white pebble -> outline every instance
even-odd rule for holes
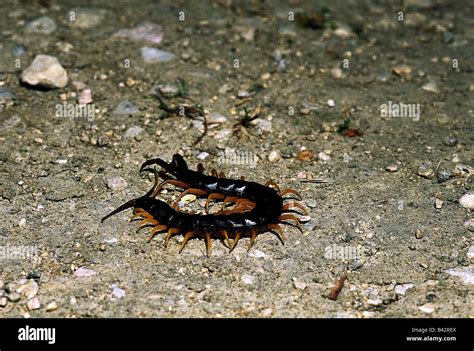
[[[113,286],[113,288],[112,295],[117,298],[122,298],[126,296],[125,290],[122,289],[116,286]]]
[[[37,296],[33,298],[28,300],[27,302],[27,306],[29,310],[35,310],[40,308],[41,306],[41,304]]]
[[[256,258],[265,258],[266,256],[266,254],[260,250],[256,249],[252,250],[247,254],[251,257]]]
[[[467,256],[469,258],[474,258],[474,246],[471,246],[468,251]]]
[[[281,156],[280,155],[279,151],[275,150],[273,150],[269,153],[268,158],[268,160],[271,162],[275,162],[279,160]]]
[[[25,228],[26,226],[26,220],[25,218],[21,218],[18,224],[20,228]]]
[[[201,160],[205,160],[209,155],[210,154],[206,152],[202,152],[198,154],[197,157],[197,158]]]
[[[86,88],[80,92],[78,99],[78,103],[81,104],[89,104],[93,102],[92,97],[92,90],[88,88]]]
[[[94,270],[88,269],[84,267],[80,267],[79,269],[75,271],[74,276],[77,277],[90,277],[96,275],[96,273]]]
[[[466,194],[462,196],[459,200],[459,203],[463,208],[474,209],[474,193],[466,193]]]
[[[37,55],[29,67],[28,67],[22,72],[21,77],[22,82],[26,83],[33,86],[42,86],[50,88],[62,88],[66,86],[68,81],[67,72],[60,64],[56,57],[45,55]]]
[[[254,279],[255,279],[253,276],[245,274],[242,275],[242,280],[244,283],[245,284],[250,285],[254,283]]]
[[[49,303],[46,307],[46,312],[50,312],[56,310],[58,307],[57,303],[53,301],[54,302]]]
[[[128,185],[126,181],[121,177],[112,177],[114,178],[110,178],[107,183],[108,188],[112,190],[113,191],[119,191],[125,189]]]
[[[433,304],[429,303],[428,303],[421,306],[420,305],[419,310],[423,312],[428,314],[433,313],[435,309]]]
[[[470,285],[474,285],[474,274],[472,269],[468,267],[461,267],[459,268],[455,268],[446,270],[447,273],[453,276],[456,276],[461,278],[464,284]]]
[[[405,283],[407,284],[402,284],[396,285],[394,289],[396,294],[401,295],[405,295],[406,291],[414,287],[414,284],[410,283]]]
[[[319,152],[318,154],[318,158],[323,161],[328,161],[332,158],[329,155],[323,152]]]
[[[307,286],[308,285],[304,282],[295,277],[292,278],[294,287],[299,290],[304,290]]]
[[[327,99],[327,105],[332,108],[333,107],[335,106],[335,101],[333,99],[329,99],[328,101]]]

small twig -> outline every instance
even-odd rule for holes
[[[302,179],[301,182],[306,183],[327,183],[327,181],[322,179]]]
[[[344,285],[345,280],[347,279],[347,275],[345,274],[343,274],[340,278],[338,282],[335,287],[333,287],[327,297],[332,300],[336,301]]]

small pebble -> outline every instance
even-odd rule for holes
[[[419,239],[423,238],[423,234],[420,229],[416,229],[415,233],[415,237],[418,239]]]
[[[473,257],[474,259],[474,246],[470,246],[469,251],[468,249],[467,257],[472,259]]]
[[[185,205],[189,204],[197,200],[197,196],[193,194],[188,194],[183,197],[182,197],[180,202],[181,202]]]
[[[7,303],[7,298],[5,297],[0,297],[0,307],[5,307]]]
[[[308,161],[312,158],[313,154],[310,150],[300,150],[297,155],[297,159],[303,161]]]
[[[128,139],[135,138],[143,132],[145,130],[142,128],[137,126],[133,126],[129,128],[128,128],[125,133],[125,138],[130,138]]]
[[[423,85],[422,88],[423,90],[434,93],[439,93],[439,89],[437,84],[435,82],[431,81]]]
[[[386,169],[387,171],[392,172],[397,172],[398,170],[398,166],[395,164],[391,164],[387,166]]]
[[[471,218],[471,219],[466,220],[463,224],[466,229],[472,232],[474,232],[474,219]]]
[[[340,79],[342,76],[342,70],[339,68],[335,68],[331,70],[331,74],[333,78],[338,79]]]
[[[281,157],[280,152],[276,150],[273,150],[269,153],[268,158],[269,162],[277,162]]]
[[[255,278],[253,276],[245,274],[243,274],[241,280],[242,278],[243,283],[247,285],[250,285],[254,283]]]
[[[327,105],[332,108],[335,107],[335,101],[333,99],[329,99],[328,101],[327,99]]]
[[[200,152],[197,156],[198,159],[201,160],[205,160],[209,155],[209,153],[205,152]]]
[[[86,88],[81,91],[78,97],[78,103],[81,104],[89,104],[93,102],[92,97],[92,90],[88,88]]]
[[[37,296],[33,298],[28,300],[27,302],[27,306],[29,310],[36,310],[40,308],[41,306],[41,304]]]
[[[21,77],[22,82],[32,86],[40,86],[48,88],[62,88],[66,86],[68,81],[67,71],[62,67],[56,57],[45,55],[37,55],[29,66],[22,72]]]
[[[85,29],[94,27],[100,24],[104,19],[107,14],[107,10],[98,8],[76,7],[78,8],[73,8],[69,10],[68,14],[74,13],[74,20],[68,20],[70,26]]]
[[[21,296],[19,293],[15,292],[10,292],[7,296],[8,300],[12,302],[16,302],[20,300]]]
[[[328,161],[332,158],[330,156],[323,152],[319,152],[318,154],[318,158],[323,161]]]
[[[127,100],[122,100],[117,106],[115,110],[114,109],[114,114],[118,114],[127,115],[133,114],[139,111],[139,110],[134,104]]]
[[[444,145],[452,147],[457,145],[458,143],[458,139],[455,137],[447,137],[443,139],[443,143]]]
[[[167,62],[173,60],[176,56],[172,53],[154,48],[150,47],[143,47],[139,50],[141,50],[141,54],[143,59],[145,63],[152,63]]]
[[[79,269],[75,271],[74,276],[77,277],[90,277],[96,275],[96,273],[94,270],[88,269],[84,267],[80,267]]]
[[[432,166],[433,166],[431,162],[423,162],[419,167],[417,173],[419,175],[425,178],[432,178],[434,175],[434,171]]]
[[[443,201],[437,198],[435,200],[435,208],[437,209],[441,209],[443,205]]]
[[[437,181],[438,183],[442,183],[448,180],[453,177],[453,175],[450,171],[444,170],[442,170],[437,172]]]
[[[122,29],[116,32],[113,36],[120,37],[125,37],[134,41],[146,41],[151,43],[158,44],[162,41],[163,37],[163,30],[161,26],[150,22],[143,22],[134,28],[130,29]]]
[[[414,287],[414,284],[410,283],[405,283],[407,284],[400,284],[395,286],[394,289],[395,293],[399,295],[405,295],[406,291]]]
[[[20,228],[25,228],[27,223],[25,218],[24,218],[20,219],[20,220],[18,224]]]
[[[113,191],[120,191],[124,189],[128,186],[127,182],[121,177],[112,177],[114,178],[110,178],[107,183],[107,187]]]
[[[24,296],[28,299],[32,299],[33,298],[37,295],[39,288],[38,284],[35,280],[31,279],[27,282],[27,283],[19,287],[16,291],[18,293]]]
[[[256,258],[265,258],[266,256],[266,254],[260,250],[256,249],[252,250],[247,254],[251,257]]]
[[[54,302],[49,303],[46,307],[46,312],[51,312],[57,309],[58,307],[57,303],[53,301]]]
[[[107,135],[103,135],[98,138],[98,145],[102,147],[108,145],[110,142],[110,140],[108,136]]]
[[[464,208],[470,209],[470,210],[474,209],[474,193],[466,193],[466,194],[462,196],[459,200],[459,204]]]
[[[474,174],[474,170],[471,166],[463,164],[457,164],[454,169],[453,172],[454,175],[462,177],[470,176],[470,175]]]
[[[117,298],[122,298],[126,296],[125,290],[122,289],[117,286],[113,286],[116,284],[113,285],[112,295]]]
[[[368,299],[367,302],[369,305],[375,306],[379,306],[383,304],[383,300],[380,298],[374,298],[372,299]]]
[[[458,267],[460,268],[455,268],[446,270],[446,274],[447,273],[453,276],[460,277],[463,283],[467,285],[474,285],[474,274],[472,268],[468,267]]]
[[[306,289],[307,285],[306,283],[302,281],[295,277],[292,278],[293,282],[293,285],[296,289],[301,290],[302,290]]]
[[[228,121],[227,117],[224,116],[218,112],[211,112],[206,118],[208,123],[211,124],[215,124],[224,123]]]
[[[420,305],[419,310],[425,313],[430,314],[434,312],[435,311],[435,307],[434,306],[432,303],[428,303],[421,306]]]
[[[45,16],[42,16],[29,22],[26,26],[26,33],[40,34],[44,34],[46,35],[50,34],[55,31],[57,27],[55,21],[49,17]]]

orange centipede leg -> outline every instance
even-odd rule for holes
[[[181,244],[179,251],[179,253],[181,253],[185,246],[188,240],[193,237],[194,233],[193,231],[190,231],[186,233]]]
[[[215,169],[211,169],[211,176],[216,177],[218,176],[217,170]]]
[[[257,235],[257,233],[255,229],[252,229],[251,231],[251,235],[249,244],[247,252],[248,250],[249,252],[252,247],[256,239]]]
[[[204,173],[204,169],[205,171],[203,164],[201,163],[200,162],[197,166],[197,172],[202,173],[200,174]]]
[[[278,191],[280,191],[280,189],[278,185],[278,184],[271,180],[270,180],[264,185],[266,186],[270,186],[274,188]]]
[[[209,232],[206,232],[205,235],[206,251],[208,257],[210,256],[211,248],[211,236]]]
[[[231,253],[233,251],[237,244],[239,240],[241,235],[240,232],[236,232],[234,240],[231,247],[230,248],[229,253]]]
[[[240,199],[238,197],[230,196],[231,197],[226,197],[223,202],[222,207],[224,209],[228,203],[236,202],[236,201]]]
[[[149,237],[148,236],[147,242],[150,242],[158,231],[163,231],[167,229],[167,226],[165,225],[156,225],[151,231]]]
[[[221,178],[225,179],[226,177],[224,173],[224,172],[221,171],[219,174],[219,178]]]
[[[223,234],[227,244],[230,249],[231,246],[230,241],[227,230],[223,229],[222,232]]]
[[[295,224],[302,233],[304,231],[298,218],[293,215],[289,214],[284,214],[286,215],[282,215],[278,218],[280,222],[281,221],[294,221]]]
[[[177,234],[181,231],[177,228],[170,228],[167,233],[164,244],[166,248],[168,245],[169,240],[173,234]]]
[[[277,224],[270,224],[268,225],[267,226],[268,230],[269,230],[276,234],[282,243],[283,245],[285,240],[285,239],[282,228]]]
[[[292,189],[285,189],[280,192],[280,196],[282,197],[286,195],[287,194],[292,194],[296,196],[297,196],[298,200],[302,200],[302,198],[301,196],[296,190]]]
[[[210,193],[206,201],[205,208],[207,213],[209,213],[209,203],[211,199],[222,199],[226,197],[222,194],[218,193]]]
[[[308,213],[306,209],[300,204],[296,202],[292,202],[285,204],[282,208],[283,211],[294,211],[294,208],[297,208],[301,210],[304,215],[307,215]]]

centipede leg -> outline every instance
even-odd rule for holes
[[[169,239],[171,238],[173,234],[177,234],[181,231],[177,228],[170,228],[167,233],[165,240],[164,245],[166,248],[168,245]]]
[[[267,226],[268,230],[269,230],[276,234],[280,240],[282,244],[284,244],[285,239],[282,228],[277,224],[270,224],[268,225]]]
[[[190,231],[186,233],[184,237],[180,247],[179,249],[179,253],[181,253],[185,246],[188,240],[192,237],[194,233],[193,231]]]
[[[238,197],[234,197],[233,196],[225,198],[222,205],[222,209],[224,209],[228,203],[236,202],[236,201],[240,199]]]
[[[211,236],[209,232],[206,232],[205,235],[206,250],[207,256],[208,257],[210,256],[211,248]]]
[[[223,229],[222,232],[226,241],[228,248],[230,249],[231,246],[230,241],[227,230]]]
[[[298,200],[302,200],[302,198],[301,196],[296,190],[292,189],[285,189],[280,192],[280,196],[282,197],[286,195],[287,194],[292,194],[296,196]]]
[[[170,184],[185,189],[189,188],[190,184],[186,183],[177,180],[171,179],[169,179],[164,181],[157,186],[154,187],[147,195],[151,197],[154,197],[162,191],[165,185]]]
[[[211,176],[216,177],[218,176],[217,170],[215,169],[211,169]]]
[[[256,230],[252,230],[251,233],[250,241],[249,244],[247,252],[248,250],[249,252],[252,247],[256,239],[257,235],[257,234]]]
[[[156,225],[151,231],[149,236],[147,240],[147,242],[150,242],[158,231],[162,231],[167,229],[167,226],[165,225]]]
[[[298,218],[293,215],[289,214],[284,214],[286,215],[282,215],[278,218],[280,222],[281,221],[293,221],[300,231],[302,232],[304,231]]]
[[[264,185],[266,186],[270,186],[280,192],[280,188],[274,181],[270,180]]]
[[[201,163],[200,162],[197,166],[197,172],[202,173],[200,174],[204,173],[204,169],[205,171],[203,164]]]
[[[139,230],[148,225],[158,225],[158,223],[154,220],[150,218],[144,218],[140,223],[138,226],[137,230],[136,228],[136,233],[140,232],[139,231]]]
[[[306,215],[308,214],[305,208],[300,204],[296,202],[291,202],[286,204],[282,207],[282,211],[289,211],[298,212],[293,208],[297,208],[301,210],[304,215]]]
[[[225,179],[226,177],[224,173],[224,172],[221,171],[219,174],[219,178],[221,178]]]
[[[234,240],[230,248],[229,253],[231,253],[233,251],[237,244],[239,240],[241,235],[240,232],[236,232]]]
[[[211,199],[222,199],[226,197],[222,194],[218,193],[210,193],[206,201],[205,207],[206,211],[206,213],[209,213],[209,203]]]

